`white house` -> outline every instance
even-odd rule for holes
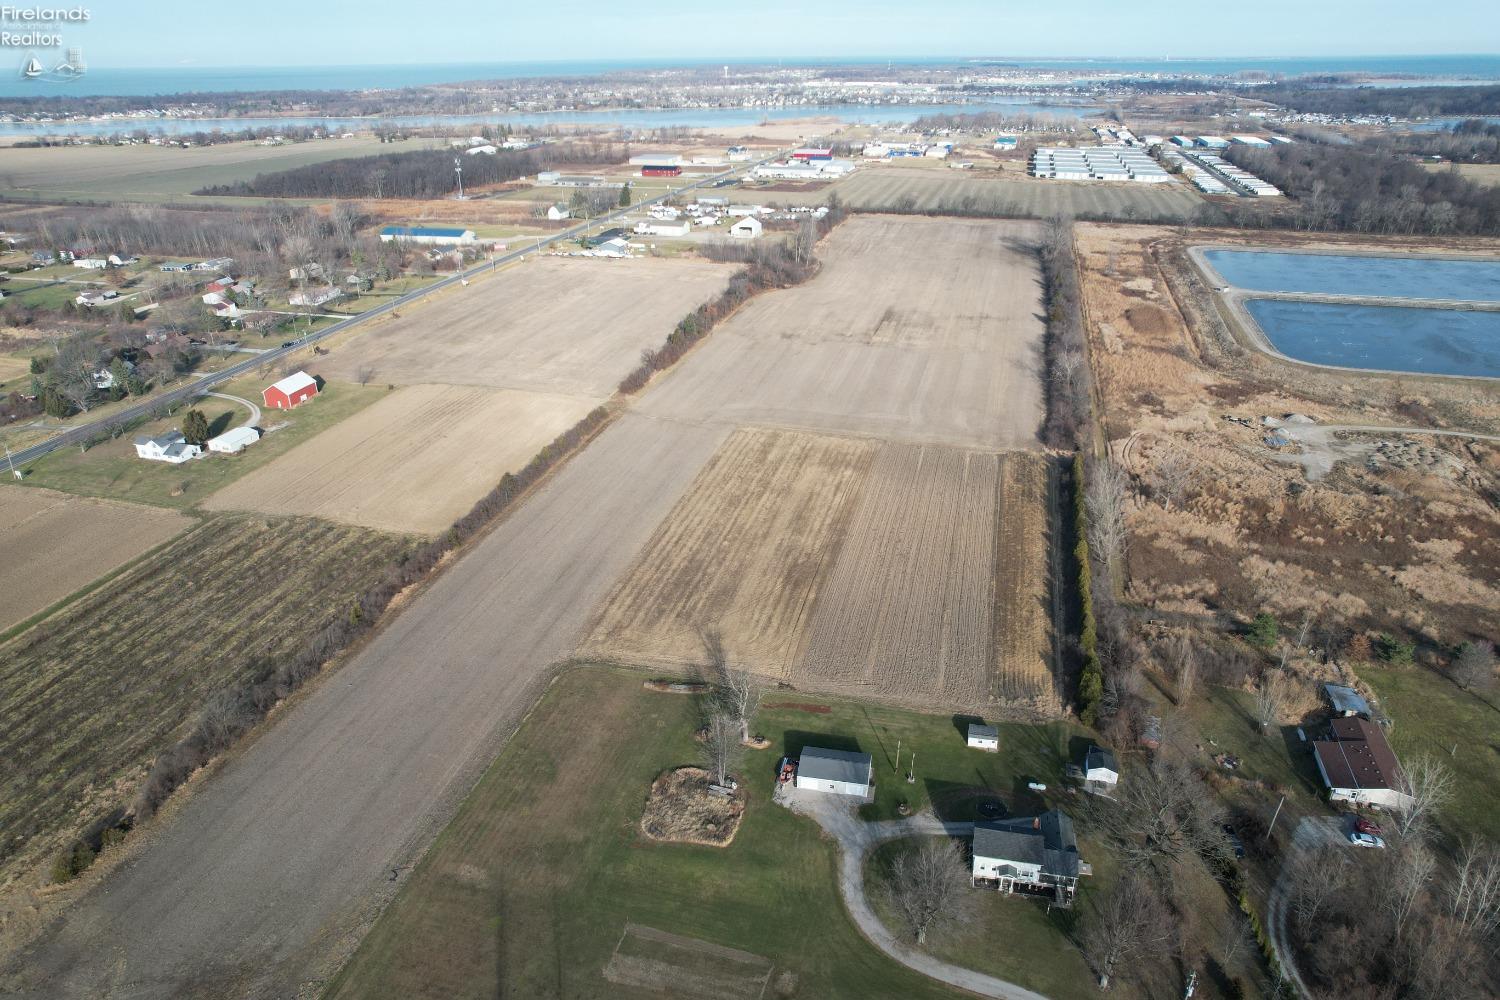
[[[75,298],[75,303],[81,306],[92,308],[103,304],[118,297],[118,292],[113,289],[96,290],[92,289],[80,293]]]
[[[101,270],[107,268],[108,262],[106,258],[88,257],[75,258],[72,263],[74,267],[79,268]]]
[[[166,462],[172,464],[181,464],[198,457],[203,453],[200,446],[187,443],[185,437],[179,429],[173,429],[155,437],[141,436],[136,437],[134,443],[138,457],[149,460]]]
[[[288,275],[290,280],[300,282],[323,277],[323,269],[320,263],[313,262],[301,267],[294,267],[289,270]]]
[[[111,367],[104,367],[96,370],[93,374],[93,383],[96,389],[105,390],[115,388],[115,378]],[[131,362],[122,358],[122,364],[127,374],[136,372],[136,366]]]
[[[742,218],[730,227],[729,233],[733,238],[748,239],[758,238],[762,233],[763,227],[759,220],[751,216],[747,216]]]
[[[635,225],[634,232],[640,235],[651,235],[667,237],[682,237],[687,235],[693,226],[687,219],[680,222],[648,222],[644,221]]]
[[[1071,905],[1079,876],[1091,873],[1091,868],[1080,859],[1071,819],[1058,809],[1037,816],[976,823],[973,838],[972,883],[977,886],[992,887],[1004,893],[1020,892],[1050,896],[1061,905]]]
[[[341,297],[342,291],[335,286],[309,288],[291,292],[288,297],[289,304],[311,307],[318,306]]]
[[[547,214],[548,220],[553,221],[565,220],[571,217],[571,210],[567,204],[559,202],[548,207]]]
[[[796,788],[867,798],[872,797],[874,787],[872,758],[871,754],[810,747],[805,747],[801,752],[796,771]]]
[[[1411,798],[1400,790],[1401,779],[1399,765],[1379,726],[1357,715],[1332,719],[1327,738],[1313,741],[1314,758],[1331,800],[1390,808],[1402,808]]]
[[[227,454],[234,454],[239,452],[249,445],[255,443],[259,440],[259,433],[254,427],[247,425],[232,429],[207,441],[206,444],[209,451]]]
[[[485,145],[473,146],[465,151],[467,155],[473,155],[480,154],[493,155],[497,154],[497,146],[486,144]]]
[[[998,751],[998,740],[999,734],[998,727],[974,723],[970,723],[967,729],[967,747],[991,751]]]
[[[1119,776],[1118,765],[1114,754],[1109,750],[1096,746],[1091,746],[1085,754],[1082,768],[1085,790],[1097,794],[1109,795],[1118,786]]]

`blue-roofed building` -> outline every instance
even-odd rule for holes
[[[383,228],[380,233],[380,238],[383,242],[398,241],[420,244],[445,245],[465,245],[472,244],[477,240],[474,231],[455,227],[432,227],[391,225]]]

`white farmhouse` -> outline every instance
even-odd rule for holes
[[[1080,859],[1071,819],[1059,810],[1052,810],[1038,816],[976,823],[973,841],[972,881],[975,886],[993,887],[1004,893],[1020,892],[1050,896],[1062,906],[1071,904],[1080,874],[1089,874],[1092,870]]]
[[[810,747],[805,747],[801,752],[796,771],[796,788],[867,798],[872,797],[874,787],[872,758],[871,754]]]
[[[181,464],[198,457],[202,454],[202,447],[187,443],[184,434],[176,428],[154,437],[138,436],[134,442],[138,457],[149,460],[166,462],[172,464]]]

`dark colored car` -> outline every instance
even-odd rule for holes
[[[1222,828],[1228,843],[1236,859],[1243,859],[1246,855],[1245,849],[1243,843],[1231,825],[1225,824]]]
[[[1354,826],[1356,832],[1378,836],[1383,833],[1382,828],[1364,816],[1356,816]]]

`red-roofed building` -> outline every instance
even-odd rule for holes
[[[1331,800],[1393,808],[1398,808],[1409,798],[1400,789],[1400,768],[1381,728],[1367,719],[1352,716],[1334,718],[1330,725],[1328,737],[1313,743],[1315,759]]]

